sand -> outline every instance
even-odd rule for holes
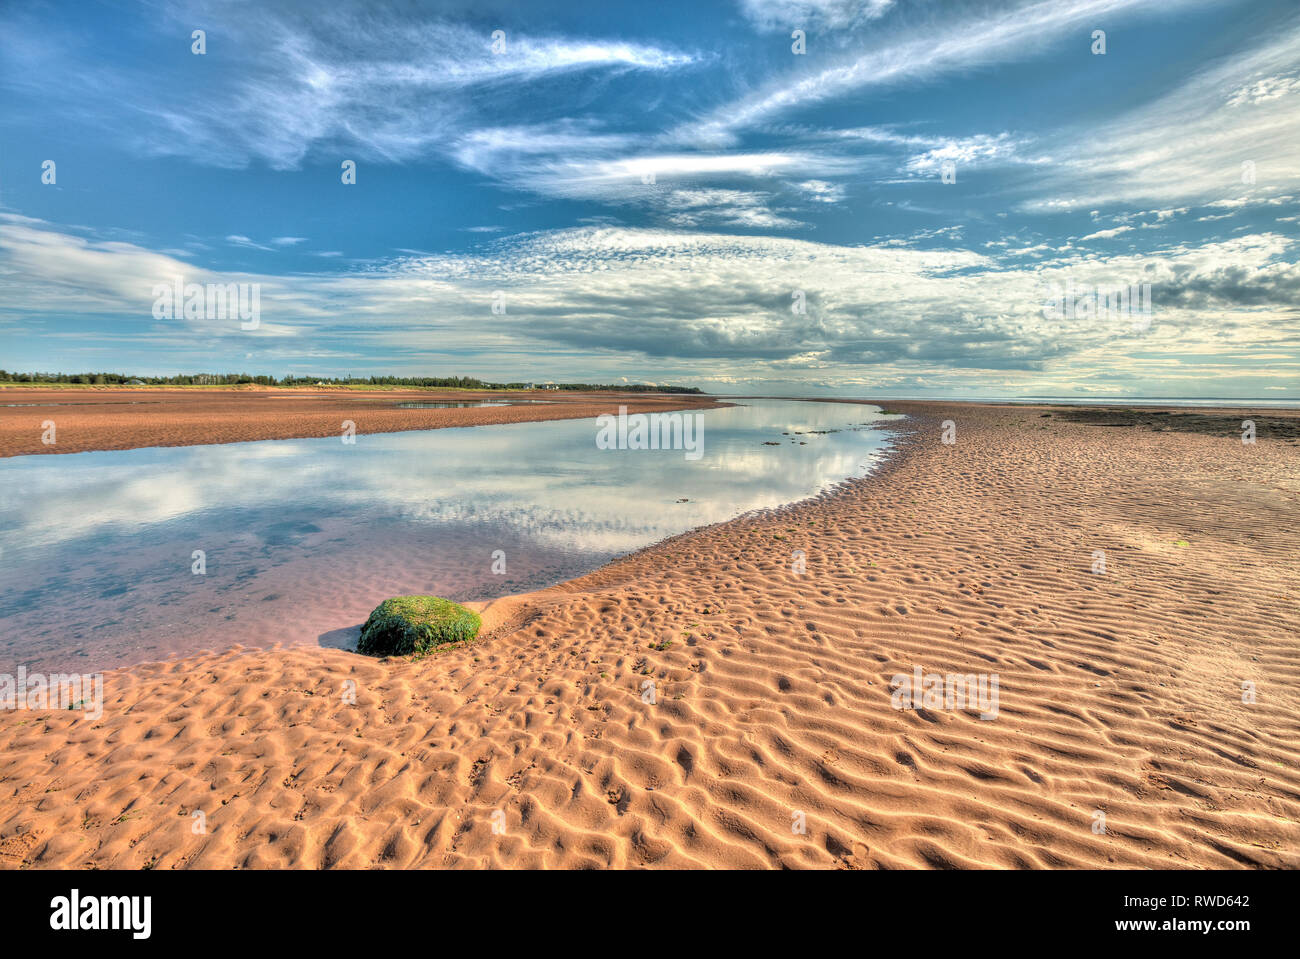
[[[384,391],[242,388],[206,389],[106,388],[48,390],[0,387],[0,457],[44,453],[70,453],[98,450],[227,443],[259,440],[342,436],[345,421],[352,421],[358,434],[591,417],[627,406],[630,413],[711,408],[722,405],[712,397],[664,394],[580,393],[564,391],[474,392],[402,390]],[[510,398],[546,401],[523,405],[485,408],[401,409],[396,404],[406,402],[502,401]],[[43,443],[47,420],[55,422],[54,444]]]
[[[337,649],[240,650],[107,673],[104,717],[20,710],[0,713],[0,864],[10,867],[810,867],[1213,868],[1300,867],[1300,667],[1294,609],[1300,578],[1295,526],[1300,493],[1297,447],[1279,438],[1245,446],[1235,435],[1070,422],[1043,409],[889,403],[913,415],[912,433],[882,472],[801,504],[688,533],[553,589],[485,604],[482,639],[417,662],[372,660]],[[892,708],[891,677],[923,671],[998,675],[998,717],[984,721],[972,710]],[[944,419],[957,425],[955,445],[939,442]],[[791,570],[795,549],[806,551],[806,573]],[[1255,683],[1255,703],[1243,704],[1243,682]],[[1093,573],[1095,550],[1105,551],[1105,573]],[[654,681],[655,704],[642,701],[644,682]]]

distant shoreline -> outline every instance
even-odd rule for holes
[[[727,400],[770,399],[835,402],[869,402],[877,405],[898,404],[956,404],[994,406],[1100,406],[1121,408],[1135,406],[1158,408],[1163,407],[1186,409],[1233,409],[1257,407],[1272,409],[1292,409],[1300,411],[1300,399],[1277,399],[1261,398],[1247,399],[1228,397],[1188,397],[1178,398],[1144,397],[1122,398],[1026,397],[1006,398],[954,398],[878,397],[870,398],[830,396],[783,396],[768,394],[704,394]]]
[[[356,434],[366,434],[583,418],[616,412],[623,405],[632,413],[714,409],[753,399],[876,405],[887,410],[894,406],[968,408],[1125,410],[1140,407],[1144,415],[1200,413],[1219,420],[1201,424],[1221,433],[1234,432],[1241,420],[1230,421],[1250,406],[1071,402],[900,400],[872,398],[610,393],[585,393],[549,390],[519,391],[370,387],[153,386],[109,387],[82,384],[43,389],[21,386],[9,396],[22,396],[22,405],[6,405],[4,387],[0,387],[0,457],[339,436],[346,421],[354,424]],[[1258,405],[1251,417],[1271,424],[1286,439],[1300,429],[1300,409]],[[546,401],[509,405],[447,409],[402,409],[398,402],[425,399],[432,395],[445,402],[495,400]],[[56,443],[43,444],[44,423],[53,419],[56,426]],[[68,402],[68,391],[76,391],[77,402]],[[290,410],[282,400],[293,398]]]
[[[561,391],[474,391],[437,389],[208,387],[76,387],[78,402],[67,402],[67,389],[21,389],[22,402],[44,405],[6,406],[0,393],[0,457],[341,436],[349,422],[356,435],[593,417],[605,413],[616,413],[621,405],[633,413],[720,408],[731,404],[709,396],[678,394],[584,393]],[[400,401],[428,399],[432,392],[440,401],[478,403],[489,397],[495,400],[547,400],[543,403],[440,409],[402,409]],[[43,443],[49,421],[55,424],[54,443]]]

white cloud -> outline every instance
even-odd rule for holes
[[[681,225],[709,222],[746,227],[786,228],[799,225],[798,221],[766,207],[772,191],[780,187],[778,178],[811,174],[840,175],[855,169],[854,160],[823,155],[812,151],[694,152],[647,152],[631,137],[595,133],[578,124],[567,122],[557,124],[483,129],[465,134],[452,145],[452,155],[460,165],[509,186],[549,197],[596,201],[617,206],[635,206],[673,216],[690,206],[696,211],[664,221]],[[829,202],[843,191],[824,180],[807,180],[799,188],[811,199]],[[704,202],[692,203],[691,199],[705,196],[722,208],[710,217]]]
[[[740,0],[741,10],[756,28],[763,31],[788,31],[792,28],[814,26],[832,30],[840,30],[865,24],[882,16],[894,6],[894,0]]]
[[[1233,92],[1226,101],[1229,106],[1255,105],[1289,95],[1293,95],[1300,91],[1300,75],[1293,74],[1289,76],[1271,76],[1258,79],[1244,85]]]
[[[1125,233],[1130,232],[1133,228],[1130,226],[1122,226],[1114,228],[1098,231],[1079,238],[1079,242],[1085,242],[1090,240],[1103,239],[1110,239]]]
[[[1006,132],[996,135],[978,135],[961,138],[906,138],[909,143],[923,142],[929,146],[924,152],[911,156],[904,165],[907,172],[919,175],[932,175],[941,169],[944,163],[951,162],[960,167],[981,163],[1010,161],[1016,157],[1021,142]]]
[[[630,361],[673,370],[706,369],[710,376],[781,377],[814,362],[823,375],[851,382],[867,368],[880,377],[999,370],[1060,381],[1154,367],[1150,357],[1177,354],[1179,370],[1212,379],[1235,366],[1283,378],[1300,374],[1300,317],[1290,308],[1300,297],[1295,241],[1276,234],[1249,235],[1198,246],[1173,246],[1149,255],[1060,254],[1026,263],[1015,250],[1005,262],[971,250],[890,245],[845,246],[769,237],[596,227],[538,233],[492,243],[484,253],[410,257],[358,270],[313,275],[219,274],[131,244],[80,238],[38,222],[0,215],[0,313],[57,336],[61,315],[115,315],[111,336],[126,331],[209,358],[216,350],[276,349],[281,363],[337,352],[383,357],[388,369],[433,353],[454,352],[467,372],[518,354],[545,368],[548,358],[581,354],[594,369]],[[251,334],[221,321],[156,321],[150,316],[151,289],[180,273],[191,282],[261,282],[263,328]],[[1152,283],[1156,311],[1151,332],[1139,338],[1125,322],[1048,321],[1041,315],[1045,283],[1082,285]],[[794,290],[805,292],[807,313],[790,311]],[[491,315],[492,296],[504,292],[508,313]],[[1278,357],[1261,369],[1257,358],[1266,346]],[[79,343],[95,338],[79,330]]]
[[[783,211],[774,210],[770,205],[771,197],[768,193],[726,189],[705,189],[674,189],[657,194],[654,201],[657,206],[668,213],[666,221],[676,226],[693,228],[705,225],[724,225],[749,229],[786,229],[801,226],[800,222],[783,215]]]
[[[272,248],[256,242],[247,236],[239,235],[228,235],[225,239],[228,244],[241,247],[263,251],[270,251]]]
[[[824,203],[837,203],[843,200],[846,192],[843,185],[832,183],[824,180],[812,179],[795,184],[796,188],[803,192],[807,198],[815,202]]]
[[[678,131],[684,140],[715,144],[733,142],[737,132],[757,126],[793,109],[806,109],[818,103],[865,89],[928,81],[943,75],[1024,59],[1070,30],[1092,29],[1099,17],[1112,17],[1145,7],[1143,0],[1037,0],[1008,7],[995,5],[975,8],[968,15],[956,12],[938,19],[925,19],[869,38],[865,44],[855,45],[855,51],[806,76],[777,78],[735,102],[726,104]],[[1168,0],[1164,10],[1206,2],[1202,0]]]
[[[162,8],[161,31],[188,30],[203,22],[223,65],[203,87],[169,83],[161,68],[137,72],[101,59],[84,62],[60,45],[79,43],[79,38],[37,37],[21,30],[19,20],[0,30],[0,52],[22,56],[27,77],[59,75],[59,84],[38,86],[47,110],[56,102],[70,114],[114,117],[104,134],[159,155],[179,155],[203,164],[240,167],[258,159],[277,169],[296,169],[313,149],[344,149],[360,160],[402,161],[435,153],[470,120],[475,105],[497,103],[507,88],[531,92],[549,80],[584,71],[668,72],[700,62],[697,54],[622,39],[538,35],[507,29],[503,52],[494,53],[491,33],[427,16],[414,20],[354,3],[313,7],[195,2]]]
[[[1294,98],[1277,93],[1276,75],[1300,56],[1300,20],[1284,24],[1261,46],[1213,63],[1187,79],[1176,91],[1124,113],[1108,123],[1093,123],[1086,129],[1058,130],[1052,137],[1069,141],[1074,147],[1059,158],[1053,198],[1027,201],[1027,209],[1073,209],[1088,206],[1153,201],[1192,201],[1201,205],[1249,205],[1276,201],[1300,186],[1300,165],[1295,162],[1296,145],[1300,142],[1300,112]],[[1241,91],[1262,89],[1270,95],[1248,96]],[[1255,182],[1246,182],[1251,170]]]

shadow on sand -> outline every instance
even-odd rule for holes
[[[355,652],[357,645],[362,624],[358,623],[354,626],[327,631],[318,636],[318,643],[321,647],[341,649]]]

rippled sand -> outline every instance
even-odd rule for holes
[[[1290,442],[1068,422],[1041,409],[890,403],[914,416],[914,432],[883,471],[807,503],[686,534],[552,590],[488,603],[482,640],[419,662],[371,660],[336,649],[301,648],[192,657],[107,674],[104,717],[18,710],[0,713],[0,863],[10,867],[729,866],[752,867],[1292,867],[1300,865],[1300,641],[1293,613],[1300,586],[1300,455]],[[998,718],[985,721],[972,711],[894,709],[891,678],[920,666],[926,673],[997,674]],[[942,420],[955,421],[957,443],[940,443]],[[806,553],[806,573],[792,570],[794,550]],[[1105,573],[1093,573],[1096,550],[1105,551]]]

